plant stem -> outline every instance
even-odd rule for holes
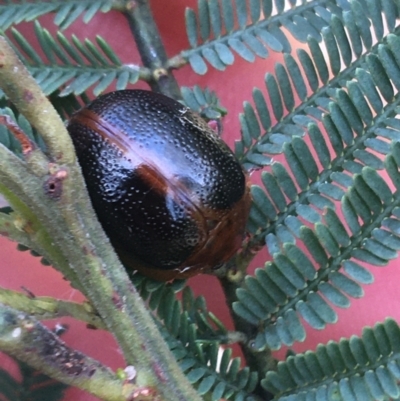
[[[153,91],[160,92],[175,99],[181,99],[179,87],[172,73],[167,67],[168,58],[157,27],[154,20],[148,0],[128,0],[126,3],[124,13],[127,18],[144,66],[150,69],[152,72],[153,79],[149,81],[150,86]]]
[[[7,353],[30,365],[34,368],[66,384],[78,387],[104,400],[111,401],[127,401],[139,389],[131,384],[125,385],[111,370],[92,358],[70,348],[47,328],[30,316],[0,304],[0,348]]]
[[[23,245],[28,248],[33,249],[35,245],[31,238],[29,234],[20,228],[24,224],[15,217],[13,212],[9,213],[0,212],[0,235],[18,243],[19,244]]]
[[[50,161],[42,168],[47,168],[48,173],[40,176],[34,174],[28,163],[24,162],[3,146],[0,146],[0,183],[24,204],[29,206],[30,210],[46,229],[51,238],[51,242],[57,244],[70,269],[76,276],[77,283],[99,314],[109,330],[116,338],[124,354],[128,365],[134,365],[137,371],[136,383],[140,386],[154,388],[158,393],[161,401],[201,401],[200,397],[185,377],[158,330],[152,317],[115,254],[93,211],[68,133],[63,125],[58,124],[59,119],[57,113],[45,97],[36,95],[41,90],[4,39],[0,37],[0,85],[10,100],[25,110],[24,114],[34,126],[36,121],[35,115],[40,114],[42,118],[55,122],[55,125],[41,123],[40,133],[56,161],[62,160],[63,164]],[[30,94],[28,99],[20,97],[21,91],[19,81],[24,83],[24,92]],[[42,109],[47,111],[43,116]]]
[[[61,300],[50,297],[34,297],[26,295],[20,292],[7,289],[0,287],[0,303],[6,306],[11,307],[25,313],[39,320],[45,320],[59,318],[65,316],[69,316],[84,322],[94,327],[101,329],[105,329],[105,325],[91,305],[87,302],[81,303]]]

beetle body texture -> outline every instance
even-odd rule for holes
[[[126,90],[114,92],[101,96],[73,116],[69,122],[68,129],[72,138],[94,208],[103,227],[124,264],[146,266],[139,270],[145,275],[162,280],[190,276],[204,270],[210,269],[228,260],[238,249],[242,241],[250,203],[250,197],[245,173],[229,148],[203,120],[178,102],[163,95],[144,90]]]

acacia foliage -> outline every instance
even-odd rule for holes
[[[306,325],[321,330],[338,320],[336,309],[350,307],[351,299],[363,297],[363,286],[374,281],[368,265],[383,266],[397,257],[400,246],[400,174],[400,128],[399,119],[400,59],[399,2],[392,0],[273,0],[199,0],[197,9],[186,9],[186,25],[189,47],[178,54],[180,62],[189,64],[198,74],[204,74],[210,67],[225,71],[239,57],[251,62],[257,57],[267,58],[271,51],[283,53],[283,61],[265,74],[265,87],[254,89],[252,98],[245,101],[239,118],[242,132],[236,143],[235,153],[246,170],[261,169],[261,184],[251,187],[253,201],[248,226],[250,237],[243,251],[250,251],[266,246],[273,258],[246,278],[236,293],[233,311],[253,329],[249,344],[260,354],[306,339]],[[342,400],[399,398],[398,339],[399,328],[392,319],[364,330],[362,337],[319,346],[316,351],[289,357],[266,375],[254,366],[241,367],[241,360],[232,356],[227,329],[208,310],[203,298],[195,298],[184,282],[165,285],[136,277],[136,284],[154,313],[164,337],[188,378],[206,399],[257,399],[253,392],[260,384],[278,400],[286,401],[331,399]],[[114,84],[120,90],[147,76],[143,66],[124,65],[104,39],[67,38],[62,30],[81,16],[87,23],[96,12],[112,10],[112,1],[9,1],[0,6],[0,25],[23,61],[65,119],[87,99],[86,92],[98,95]],[[197,87],[182,89],[185,104],[209,118],[219,118],[226,112],[213,91]],[[29,20],[52,11],[60,30],[54,37],[36,21],[34,30],[42,52],[38,54],[27,38],[10,25]],[[41,146],[39,134],[3,99],[3,113],[12,116],[26,133]],[[2,127],[0,141],[18,154],[18,142]],[[306,48],[294,50],[292,39],[304,43]],[[221,345],[227,346],[218,363],[218,350]],[[273,161],[277,155],[282,155],[282,162]],[[172,66],[176,57],[169,60]]]

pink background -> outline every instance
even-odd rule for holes
[[[315,349],[317,344],[360,333],[364,325],[372,325],[390,316],[398,320],[400,316],[398,289],[399,271],[396,260],[385,268],[370,267],[376,281],[371,286],[364,286],[365,297],[360,300],[352,300],[350,309],[338,310],[339,322],[322,331],[318,331],[307,328],[308,335],[306,341],[294,347],[296,351]],[[188,66],[176,72],[176,76],[180,85],[192,86],[196,84],[215,90],[229,113],[224,122],[223,138],[232,146],[234,139],[238,138],[240,130],[237,116],[242,110],[243,101],[251,99],[253,86],[264,89],[264,76],[267,71],[273,72],[273,63],[281,57],[273,53],[267,60],[258,59],[253,63],[248,63],[237,57],[234,66],[228,67],[224,74],[210,67],[207,75],[197,76]],[[38,258],[30,257],[29,252],[17,252],[16,244],[0,237],[0,286],[20,290],[22,285],[37,295],[46,295],[71,300],[82,300],[82,296],[68,285],[54,269],[40,265]],[[97,33],[104,37],[124,62],[141,64],[125,19],[118,12],[112,12],[106,15],[97,15],[88,26],[79,21],[73,24],[65,33],[69,37],[74,32],[80,39],[89,38],[94,40]],[[184,11],[187,6],[196,8],[197,0],[176,0],[168,2],[164,0],[152,0],[155,19],[158,25],[169,56],[173,56],[188,47],[184,23]],[[69,345],[90,355],[115,369],[123,366],[123,360],[114,341],[108,333],[98,330],[87,330],[84,324],[67,319],[61,319],[71,327],[63,338]],[[222,297],[222,293],[215,278],[203,275],[190,280],[196,293],[205,296],[212,311],[231,327],[228,312]],[[67,392],[66,400],[91,401],[96,398],[76,389],[72,389]],[[262,266],[267,257],[265,252],[253,262],[252,267]],[[40,20],[51,32],[55,31],[51,18],[45,18]],[[8,369],[12,369],[12,364],[7,357],[0,355],[0,363]],[[17,28],[27,32],[32,32],[28,25],[21,25]],[[139,83],[140,87],[146,88],[145,84]],[[276,355],[282,357],[283,350]],[[50,322],[51,327],[56,322]]]

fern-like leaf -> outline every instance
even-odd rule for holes
[[[388,52],[384,42],[383,33],[379,28],[383,22],[381,13],[374,15],[372,24],[367,17],[369,8],[380,7],[380,1],[371,0],[368,7],[362,7],[358,1],[351,1],[351,9],[343,13],[343,18],[333,15],[329,26],[321,29],[323,46],[329,56],[326,61],[322,50],[315,38],[308,38],[309,52],[302,49],[297,51],[297,61],[292,55],[286,54],[284,64],[276,64],[275,75],[268,73],[265,78],[267,97],[259,88],[253,91],[253,105],[249,102],[244,102],[244,111],[240,118],[242,130],[242,139],[236,143],[236,154],[245,166],[250,169],[270,164],[273,156],[282,153],[284,144],[291,141],[294,136],[303,136],[310,122],[320,123],[329,107],[330,101],[335,100],[340,106],[340,110],[333,106],[332,118],[341,121],[337,118],[342,112],[359,136],[363,128],[363,122],[370,123],[372,116],[369,105],[364,109],[361,98],[363,92],[368,91],[367,102],[371,102],[374,111],[381,110],[382,102],[374,87],[375,83],[379,87],[384,100],[388,101],[393,94],[390,82],[397,88],[399,79],[397,69],[393,64],[393,48]],[[396,22],[389,13],[399,14],[399,6],[394,0],[387,0],[382,10],[386,20],[390,21],[389,31],[396,32]],[[369,27],[371,23],[375,31],[380,35],[378,44],[372,46],[371,40],[363,39],[364,31],[360,31],[356,20],[361,18],[362,14],[363,26]],[[336,89],[345,89],[346,82],[356,79],[360,81],[361,88],[350,84],[347,95],[342,92],[336,93]],[[336,153],[341,152],[340,138],[332,138]],[[371,73],[374,81],[357,71],[361,66]],[[344,135],[349,132],[344,121],[338,131]],[[294,108],[294,98],[295,94],[303,102]],[[370,52],[362,55],[362,42]],[[352,62],[352,51],[360,58]],[[380,75],[381,69],[386,71],[384,75]],[[330,72],[334,78],[329,79]]]
[[[66,28],[82,15],[85,23],[89,22],[98,11],[107,12],[111,10],[113,3],[109,0],[51,0],[38,2],[22,0],[6,0],[4,4],[0,5],[0,29],[4,31],[12,25],[25,21],[33,21],[43,15],[50,13],[55,13],[54,23],[62,29]]]
[[[342,19],[343,10],[350,9],[350,1],[304,1],[300,4],[291,3],[289,8],[283,1],[261,0],[210,0],[198,0],[198,13],[189,7],[186,11],[186,27],[188,39],[192,49],[182,52],[182,57],[188,60],[195,72],[203,75],[208,69],[206,61],[215,68],[221,70],[234,62],[234,52],[246,60],[252,62],[256,56],[265,58],[269,54],[268,49],[279,52],[283,51],[289,53],[291,49],[290,43],[286,35],[285,30],[289,31],[298,41],[305,42],[309,36],[318,41],[321,39],[321,30],[327,25],[334,14]],[[274,6],[277,11],[273,14]]]
[[[286,160],[286,166],[278,162],[272,163],[270,171],[264,171],[261,176],[263,187],[253,186],[251,190],[253,199],[248,229],[254,234],[251,243],[265,241],[274,260],[245,280],[245,286],[237,291],[238,301],[233,306],[237,314],[261,329],[254,340],[256,348],[278,348],[283,344],[290,345],[305,338],[305,331],[300,317],[314,328],[321,329],[338,319],[333,307],[348,307],[351,299],[360,297],[364,294],[361,285],[372,282],[372,275],[362,266],[363,262],[381,267],[396,257],[399,249],[397,201],[399,193],[392,192],[378,170],[390,176],[393,185],[397,190],[399,179],[397,157],[400,125],[397,118],[399,108],[400,60],[398,56],[400,41],[396,28],[393,34],[389,34],[364,57],[364,65],[338,74],[338,78],[351,78],[335,81],[335,88],[316,98],[316,108],[321,110],[319,118],[299,115],[294,123],[308,132],[311,144],[295,133],[287,139],[278,137]],[[287,90],[276,105],[272,102],[272,109],[278,110],[291,99]],[[250,108],[245,109],[244,117],[249,128],[254,115]],[[271,74],[269,87],[284,87]],[[347,19],[359,9],[354,0],[352,10],[346,13]],[[364,32],[359,38],[369,45],[368,35]],[[343,218],[334,210],[340,201]],[[299,239],[306,253],[296,243]],[[250,132],[260,133],[253,127]]]
[[[141,295],[147,302],[149,306],[158,316],[159,328],[174,355],[188,379],[197,389],[200,395],[206,396],[213,401],[218,401],[222,398],[238,400],[252,400],[252,393],[258,383],[258,375],[247,368],[241,368],[241,358],[232,358],[232,349],[228,348],[223,351],[221,359],[219,363],[220,344],[226,344],[229,340],[227,329],[207,308],[204,297],[195,298],[190,288],[186,286],[184,281],[176,281],[170,284],[152,281],[136,274],[132,278]],[[177,299],[176,294],[182,290],[182,301]]]
[[[398,383],[400,379],[400,358],[399,354],[400,330],[396,322],[388,318],[383,324],[378,324],[372,328],[368,327],[363,330],[362,337],[353,336],[349,339],[342,339],[338,343],[331,341],[326,345],[319,345],[314,353],[310,351],[290,357],[284,362],[279,363],[276,372],[269,371],[261,383],[265,389],[275,395],[274,401],[333,400],[337,401],[398,399],[400,395],[400,389]]]
[[[392,192],[385,179],[381,177],[375,169],[368,166],[363,167],[359,174],[354,174],[352,186],[344,193],[341,203],[344,222],[332,208],[326,208],[324,215],[319,215],[319,220],[312,228],[300,223],[287,222],[280,239],[288,239],[282,245],[274,244],[275,250],[273,261],[266,264],[265,268],[257,269],[254,277],[247,277],[244,288],[237,290],[238,301],[232,305],[235,312],[250,323],[260,328],[255,343],[255,348],[262,349],[267,346],[277,350],[282,344],[291,345],[296,341],[304,341],[305,331],[300,317],[315,329],[323,329],[327,324],[336,322],[338,316],[331,305],[344,309],[350,305],[349,298],[358,298],[364,295],[361,285],[373,282],[373,276],[361,265],[365,263],[380,266],[386,265],[388,261],[397,258],[400,247],[399,227],[400,175],[400,143],[394,142],[384,162],[385,172],[389,175],[396,190]],[[307,254],[293,243],[293,233],[298,236],[307,250]],[[309,212],[305,211],[302,218]]]
[[[209,120],[218,120],[222,118],[228,111],[221,105],[219,100],[215,93],[207,88],[203,90],[197,85],[192,88],[185,87],[181,87],[181,91],[184,102],[188,107],[199,114],[205,118]]]
[[[24,63],[40,85],[44,93],[49,95],[61,88],[60,96],[66,96],[70,94],[80,95],[90,87],[94,86],[93,93],[97,95],[104,91],[115,81],[117,90],[125,89],[129,83],[135,83],[139,77],[139,69],[131,66],[124,66],[105,40],[98,36],[96,40],[97,46],[87,39],[83,42],[73,35],[70,41],[60,32],[56,34],[58,42],[53,38],[47,30],[41,27],[39,23],[35,21],[35,32],[41,48],[47,60],[42,59],[24,37],[14,27],[11,31],[16,44],[15,49]]]
[[[400,37],[389,33],[384,42],[374,47],[372,52],[365,57],[365,68],[352,68],[351,75],[347,68],[343,74],[339,74],[336,88],[317,95],[314,99],[316,105],[303,107],[304,111],[312,109],[314,116],[297,114],[291,122],[280,123],[279,133],[258,137],[254,146],[249,142],[250,155],[242,153],[245,165],[254,167],[255,156],[270,161],[272,153],[284,153],[287,167],[277,162],[271,166],[271,171],[262,173],[263,188],[254,185],[252,191],[254,202],[250,215],[249,229],[254,235],[254,243],[265,237],[271,253],[275,252],[276,244],[283,243],[274,232],[279,228],[283,241],[291,237],[285,226],[296,236],[301,223],[296,216],[299,216],[306,221],[313,224],[320,220],[319,214],[327,207],[334,208],[334,202],[340,200],[349,186],[353,184],[352,175],[360,172],[364,165],[378,170],[383,168],[383,163],[379,155],[386,155],[390,150],[389,140],[398,140],[396,114],[399,100],[398,93],[400,86],[400,66],[397,52],[400,45]],[[255,113],[250,105],[246,103],[242,127],[246,127],[241,145],[236,148],[239,153],[246,144],[246,140],[259,135]],[[306,132],[309,136],[311,144],[300,138]],[[256,92],[260,103],[265,104],[260,92]],[[249,136],[244,135],[247,129]]]

